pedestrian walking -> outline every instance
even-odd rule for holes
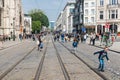
[[[90,43],[89,44],[91,45],[93,38],[93,33],[91,33],[90,36]]]
[[[57,41],[59,41],[60,34],[57,34]]]
[[[55,33],[54,38],[55,43],[57,38],[56,34]]]
[[[41,41],[40,45],[39,48],[40,46],[40,51],[42,51],[43,47],[43,42]]]
[[[64,44],[64,39],[65,35],[63,34],[61,34],[61,40]]]
[[[39,34],[37,41],[38,49],[38,51],[41,43],[41,36]]]
[[[94,47],[95,43],[96,35],[97,34],[93,33],[93,39],[92,40],[93,44],[92,44]]]
[[[108,52],[108,48],[109,47],[105,46],[104,50],[99,51],[94,53],[94,55],[97,54],[99,54],[98,58],[99,60],[99,65],[98,70],[104,72],[104,59],[106,56],[107,61],[110,62],[109,60],[107,50]]]
[[[115,36],[114,33],[111,34],[111,37],[112,45],[115,40]]]
[[[74,38],[74,40],[72,44],[74,51],[75,54],[77,49],[78,43],[78,42],[76,38]]]
[[[84,37],[84,43],[86,43],[87,36],[85,32]]]

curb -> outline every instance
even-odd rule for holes
[[[116,50],[109,49],[110,51],[115,52],[120,54],[120,52],[118,51],[114,51]],[[94,45],[95,47],[102,48],[102,49],[104,48],[96,45]]]

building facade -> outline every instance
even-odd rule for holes
[[[0,35],[4,35],[9,36],[16,35],[16,36],[20,33],[20,29],[23,25],[23,21],[24,23],[23,18],[23,13],[21,4],[21,0],[1,0],[0,3],[1,5],[2,3],[2,7],[0,9],[0,24],[1,22],[0,29]]]
[[[96,0],[84,0],[84,25],[87,30],[86,29],[87,33],[94,32],[95,31],[96,21],[96,13],[95,15],[96,9]]]
[[[62,28],[63,25],[62,20],[63,10],[59,15],[55,23],[55,30],[58,31],[62,31],[63,27]]]
[[[74,11],[73,24],[74,28],[75,28],[77,33],[81,33],[83,31],[81,30],[84,26],[84,0],[76,0]]]
[[[112,32],[110,33],[114,32],[115,33],[120,32],[120,14],[119,16],[120,12],[120,0],[96,0],[97,2],[96,6],[97,10],[97,15],[96,13],[97,17],[96,16],[97,23],[96,21],[97,24],[96,29],[96,33],[100,33],[99,34],[106,32]]]
[[[63,10],[58,17],[56,21],[56,29],[59,30],[65,33],[71,33],[73,28],[73,18],[72,18],[73,15],[72,15],[74,10],[74,4],[75,4],[75,1],[74,0],[73,1],[69,1],[69,2],[68,1]],[[71,21],[69,22],[69,21]],[[71,23],[70,23],[71,22]]]
[[[32,17],[26,14],[24,14],[24,22],[23,33],[27,34],[31,34],[32,30]]]

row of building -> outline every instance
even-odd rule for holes
[[[9,36],[9,37],[14,35],[17,36],[20,34],[23,34],[25,31],[27,34],[31,33],[31,17],[27,15],[24,15],[22,7],[22,4],[21,0],[0,0],[0,35]]]
[[[89,33],[91,32],[95,32],[100,34],[104,32],[113,32],[115,33],[120,32],[120,14],[119,16],[120,12],[120,0],[70,0],[72,1],[68,1],[63,10],[59,15],[56,21],[55,29],[58,30],[68,33],[72,33],[74,31],[80,32],[78,33],[85,32]]]

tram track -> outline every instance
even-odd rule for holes
[[[48,45],[50,39],[48,39],[45,49],[43,53],[43,55],[40,61],[37,71],[35,75],[34,80],[39,80],[41,72],[42,72],[42,69],[45,58],[46,53],[47,49],[47,45]]]
[[[18,61],[13,65],[0,75],[0,80],[1,80],[9,73],[21,62],[30,54],[32,53],[32,51],[37,47],[33,47],[27,54]]]
[[[109,80],[107,77],[102,74],[97,70],[95,69],[87,63],[81,58],[70,50],[70,49],[60,42],[59,43],[64,47],[72,54],[81,61],[88,67],[93,71],[104,80]]]
[[[52,40],[54,47],[55,48],[57,57],[61,67],[63,73],[65,78],[65,80],[71,80],[68,72],[67,73],[67,69],[66,69],[64,64],[62,60],[56,47],[53,41],[54,40]]]
[[[4,79],[4,77],[5,77],[11,72],[12,72],[13,69],[23,61],[26,59],[24,58],[27,58],[31,53],[32,55],[33,51],[37,48],[35,47],[31,48],[26,54],[27,55],[25,55],[20,59],[12,65],[10,66],[12,67],[10,67],[3,72],[0,76],[0,80]],[[44,38],[43,41],[45,40]],[[20,44],[20,43],[19,42],[19,44]],[[17,44],[16,43],[16,45],[17,45]]]

